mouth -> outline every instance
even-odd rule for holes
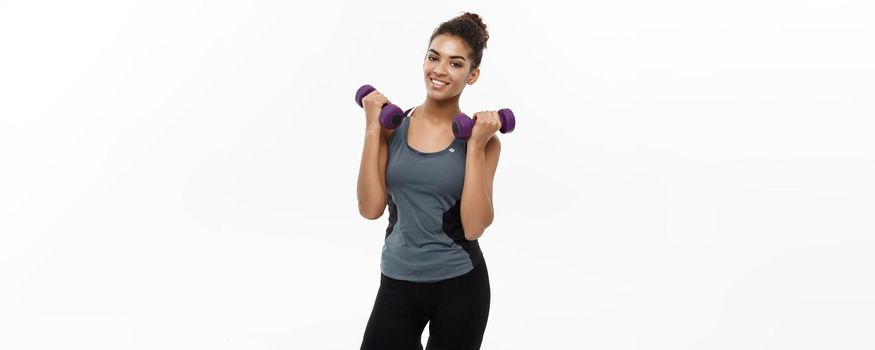
[[[436,89],[440,89],[450,84],[448,83],[450,82],[446,82],[432,78],[430,78],[430,80],[432,88]]]

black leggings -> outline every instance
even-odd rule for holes
[[[381,274],[381,281],[376,298],[363,338],[360,350],[422,350],[421,338],[424,327],[429,321],[429,336],[426,350],[458,350],[479,349],[482,341],[488,318],[490,299],[490,287],[486,262],[482,262],[471,271],[463,275],[442,281],[427,283],[420,283],[393,279]]]

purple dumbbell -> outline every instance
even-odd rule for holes
[[[475,121],[463,113],[456,116],[454,118],[452,126],[453,132],[456,138],[466,140],[470,138],[473,127],[475,125]],[[499,110],[498,113],[501,126],[499,130],[502,133],[508,133],[513,131],[515,127],[515,117],[513,113],[510,109],[505,108]]]
[[[404,115],[403,111],[397,106],[388,102],[382,108],[380,113],[379,120],[382,126],[388,129],[393,129],[400,125]],[[362,99],[371,92],[376,90],[375,88],[369,85],[362,85],[355,94],[355,102],[361,107],[363,107]]]

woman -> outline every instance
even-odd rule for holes
[[[406,116],[396,129],[384,129],[379,122],[380,109],[390,101],[375,90],[362,99],[366,115],[366,134],[357,187],[360,214],[369,219],[380,218],[388,204],[389,220],[381,258],[381,283],[363,338],[361,349],[422,349],[420,338],[425,325],[430,322],[427,349],[479,349],[488,318],[490,295],[488,272],[478,241],[493,219],[492,186],[500,151],[500,143],[495,133],[500,127],[497,111],[485,111],[473,114],[476,121],[469,140],[456,140],[452,131],[453,116],[460,114],[459,99],[465,86],[476,83],[480,72],[479,65],[489,35],[479,15],[467,12],[440,25],[431,36],[423,65],[423,74],[427,95],[424,103],[405,112]]]

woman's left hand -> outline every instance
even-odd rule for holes
[[[482,111],[474,114],[473,118],[475,123],[472,129],[471,137],[467,140],[469,144],[476,144],[482,147],[485,147],[486,142],[491,138],[494,133],[500,129],[501,123],[497,111]]]

